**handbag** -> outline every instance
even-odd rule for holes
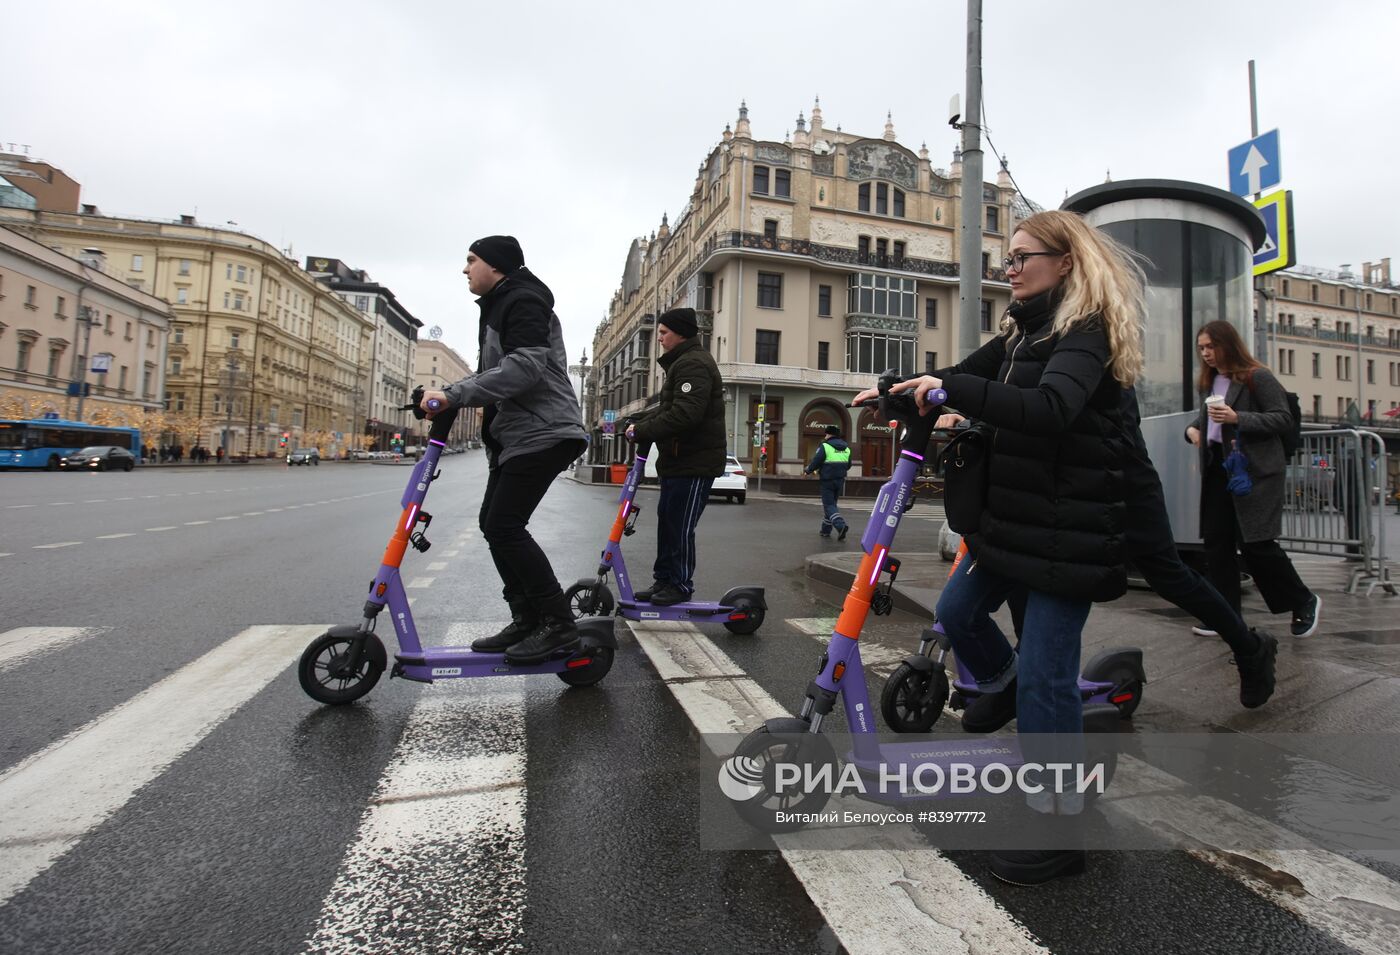
[[[1225,458],[1222,465],[1227,473],[1227,488],[1235,496],[1245,496],[1252,492],[1253,486],[1252,478],[1249,473],[1249,464],[1248,459],[1244,452],[1240,450],[1238,440],[1231,441],[1232,450]]]
[[[941,450],[937,459],[937,465],[944,477],[944,504],[946,520],[953,531],[963,535],[976,533],[986,504],[992,439],[995,431],[989,426],[978,423],[958,432]]]

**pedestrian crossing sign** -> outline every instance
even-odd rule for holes
[[[1266,226],[1266,238],[1253,255],[1253,275],[1257,276],[1296,265],[1296,252],[1294,240],[1291,190],[1278,190],[1255,201]]]

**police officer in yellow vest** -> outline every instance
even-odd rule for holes
[[[834,528],[840,540],[845,541],[849,526],[840,513],[838,507],[839,498],[844,488],[844,482],[851,463],[851,448],[842,437],[840,429],[833,425],[826,428],[827,437],[819,447],[804,473],[819,473],[824,517],[820,529],[821,536],[830,537]]]

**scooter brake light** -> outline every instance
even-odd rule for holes
[[[566,662],[565,669],[576,669],[591,665],[593,661],[591,658],[575,658]]]
[[[743,611],[737,611],[730,613],[727,619],[731,621],[742,621],[748,619],[748,614]]]
[[[1124,692],[1110,697],[1110,702],[1114,704],[1119,704],[1131,700],[1134,695],[1130,692]]]

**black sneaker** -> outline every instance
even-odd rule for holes
[[[505,655],[507,662],[522,665],[542,663],[558,652],[578,645],[580,634],[572,619],[565,620],[547,616],[543,621],[528,637],[506,650]]]
[[[849,530],[849,525],[843,525],[838,532],[838,540],[843,542],[846,538]]]
[[[1061,850],[1044,849],[1040,850],[1010,850],[998,851],[991,854],[990,866],[992,874],[1003,881],[1020,886],[1032,886],[1042,884],[1058,877],[1083,873],[1086,867],[1086,854],[1084,850]]]
[[[1266,633],[1256,633],[1261,645],[1255,655],[1248,659],[1242,659],[1237,655],[1235,660],[1240,676],[1240,703],[1246,708],[1256,708],[1264,704],[1271,696],[1275,688],[1275,662],[1278,646],[1276,638]]]
[[[985,693],[971,700],[964,712],[961,720],[964,731],[970,733],[991,733],[1003,727],[1016,717],[1016,682],[1014,678],[1002,691],[990,693]]]
[[[651,595],[649,602],[656,606],[669,606],[689,601],[689,594],[679,587],[672,584],[666,584],[656,589]]]
[[[512,612],[512,622],[496,634],[473,641],[471,647],[476,652],[499,653],[525,639],[538,627],[540,619],[539,612],[530,601],[513,601],[509,602]]]
[[[1309,602],[1303,608],[1294,611],[1290,631],[1294,637],[1309,637],[1317,630],[1321,605],[1320,597],[1313,593]]]
[[[650,587],[644,590],[634,592],[633,597],[634,602],[650,602],[654,593],[666,585],[658,581],[654,581]]]

